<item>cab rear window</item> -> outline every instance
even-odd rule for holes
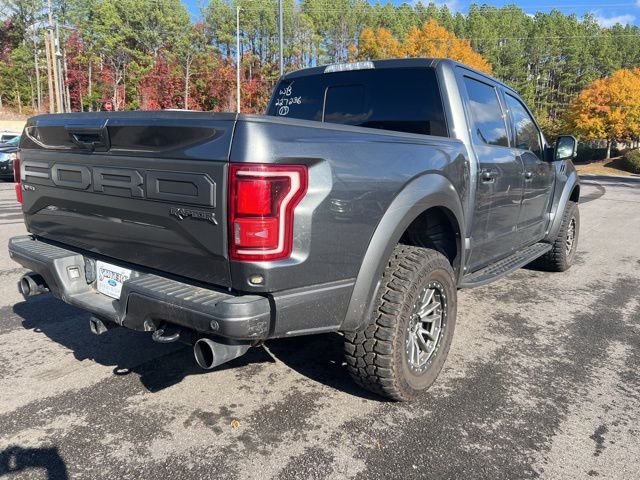
[[[290,118],[311,120],[412,133],[442,136],[448,136],[445,118],[441,99],[434,70],[429,68],[401,68],[397,69],[374,69],[327,73],[281,81],[277,86],[267,111],[268,115]]]

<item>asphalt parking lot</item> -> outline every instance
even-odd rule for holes
[[[117,328],[97,338],[88,331],[88,315],[45,294],[24,303],[15,286],[23,270],[9,260],[5,245],[9,237],[25,233],[12,185],[0,182],[0,478],[214,478],[218,479],[433,478],[640,478],[640,179],[585,178],[581,208],[582,224],[576,265],[567,273],[553,274],[524,269],[489,286],[460,292],[457,331],[448,361],[437,383],[416,403],[397,404],[369,395],[352,383],[342,363],[341,338],[336,334],[274,341],[212,372],[199,371],[187,346],[154,344],[149,335]]]

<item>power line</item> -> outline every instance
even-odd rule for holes
[[[540,36],[516,37],[458,37],[459,40],[531,40],[533,39],[538,40],[561,39],[589,39],[587,38],[596,39],[623,38],[640,38],[640,33],[636,34],[629,34],[609,35],[605,34],[583,35],[553,36],[545,36],[547,35]]]
[[[523,37],[456,37],[457,40],[478,41],[492,41],[515,40],[543,40],[566,39],[592,39],[601,40],[615,38],[640,38],[640,32],[636,34],[608,34],[578,35],[547,36],[545,35],[537,36],[535,35]],[[276,41],[280,38],[277,36],[268,36],[260,35],[260,38],[271,41]],[[439,41],[452,40],[451,38],[441,37],[436,37],[434,38],[429,38],[428,41]]]
[[[410,5],[405,3],[398,5],[388,3],[380,6],[376,4],[362,5],[353,5],[342,7],[323,7],[315,6],[302,8],[294,5],[293,10],[298,11],[305,13],[312,12],[336,12],[365,11],[378,11],[386,9],[393,10],[403,14],[405,9],[418,13],[426,12],[415,7],[417,4]],[[618,3],[566,4],[550,3],[545,5],[536,2],[535,8],[569,9],[582,8],[587,8],[594,10],[601,8],[624,7],[637,7],[636,3]],[[473,3],[469,8],[473,6],[480,10],[485,8],[498,11],[512,10],[525,12],[526,8],[515,5],[496,6],[492,5]],[[263,11],[270,10],[264,8],[259,5],[249,5],[241,7],[243,11]],[[291,12],[293,9],[288,6],[283,6],[285,12]],[[442,11],[444,7],[435,6],[438,11]],[[428,7],[427,3],[422,5]]]

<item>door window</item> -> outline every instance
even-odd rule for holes
[[[522,103],[511,95],[507,94],[505,95],[508,108],[510,112],[515,130],[515,147],[519,149],[530,151],[535,154],[538,158],[543,159],[541,137],[540,132],[532,118]]]
[[[471,113],[474,130],[479,140],[486,144],[509,147],[506,127],[503,112],[498,97],[496,89],[492,86],[469,77],[464,76],[464,80],[469,99],[469,108]]]

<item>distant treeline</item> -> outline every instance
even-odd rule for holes
[[[94,110],[109,105],[116,109],[184,108],[219,111],[235,109],[235,54],[236,6],[240,6],[243,111],[263,111],[278,73],[277,0],[212,0],[204,5],[196,22],[180,0],[54,0],[52,16],[59,26],[63,104],[74,110]],[[284,0],[285,70],[360,58],[361,32],[384,27],[396,38],[404,39],[411,30],[433,20],[460,39],[468,39],[471,47],[490,64],[493,74],[521,92],[548,130],[554,130],[569,103],[589,83],[622,68],[640,67],[640,28],[626,24],[603,29],[591,14],[580,18],[555,11],[530,16],[517,6],[497,7],[473,4],[465,14],[451,12],[446,6],[418,3],[372,5],[365,0]],[[0,97],[5,107],[32,111],[48,109],[49,99],[44,38],[49,19],[42,0],[0,0],[0,12],[5,12],[0,24]]]

